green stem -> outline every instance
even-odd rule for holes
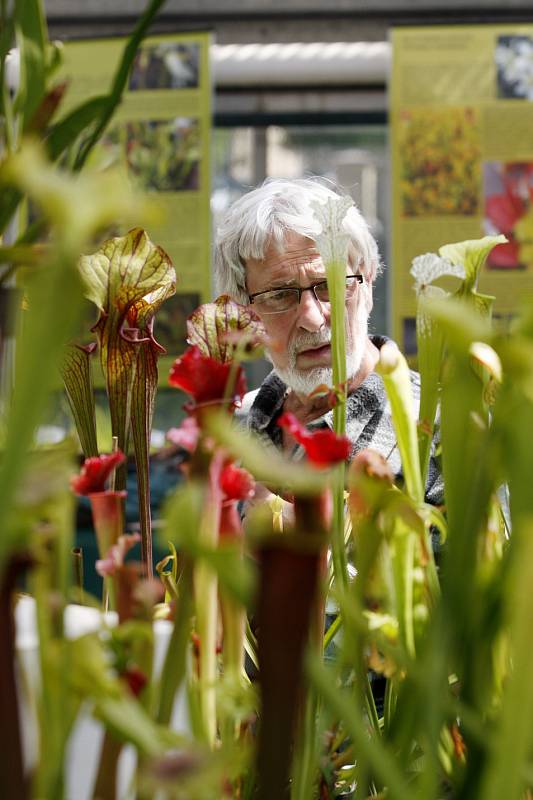
[[[338,393],[338,399],[333,411],[334,433],[339,436],[345,435],[346,419],[346,357],[345,334],[345,263],[333,263],[325,265],[331,304],[331,328],[333,383]],[[348,586],[348,565],[344,537],[344,482],[345,464],[339,464],[335,469],[333,503],[332,556],[335,578],[340,590],[346,590]]]
[[[348,575],[348,562],[346,550],[344,534],[345,506],[344,496],[345,474],[345,464],[341,463],[336,466],[334,470],[333,485],[333,519],[332,542],[332,560],[335,579],[340,590],[345,591],[348,589],[349,580]]]
[[[200,559],[194,566],[194,590],[196,613],[196,624],[199,641],[199,692],[200,714],[203,732],[209,746],[214,747],[216,739],[216,689],[217,667],[216,642],[218,617],[218,583],[217,574],[210,565]],[[224,458],[222,452],[216,452],[211,461],[209,469],[209,487],[206,507],[200,523],[199,538],[200,544],[208,550],[216,547],[220,524],[221,502],[221,491],[219,487],[220,472]]]
[[[216,647],[217,615],[218,608],[217,577],[211,567],[204,562],[200,562],[195,567],[194,576],[196,607],[197,633],[200,641],[199,656],[199,688],[200,710],[203,733],[208,744],[214,748],[216,737],[216,689],[215,685],[217,674]]]
[[[397,695],[397,691],[394,678],[388,678],[386,683],[384,701],[384,730],[386,734],[390,729],[396,705]]]
[[[113,79],[113,83],[108,97],[108,101],[102,111],[101,115],[92,132],[83,143],[77,155],[73,171],[79,171],[84,165],[91,151],[101,137],[112,117],[120,101],[128,79],[132,62],[140,44],[152,22],[166,0],[151,0],[138,21],[133,32],[127,42],[121,61]]]
[[[340,629],[343,623],[342,615],[339,612],[336,617],[329,627],[324,636],[323,648],[324,652],[330,644],[337,633]]]
[[[81,546],[72,548],[73,581],[76,593],[76,602],[83,606],[83,586],[84,582],[83,559],[83,552]]]
[[[308,662],[308,669],[310,677],[331,713],[344,721],[346,731],[352,740],[357,751],[360,755],[370,766],[377,779],[387,788],[387,796],[394,800],[410,800],[412,796],[412,788],[407,782],[400,767],[392,754],[386,747],[381,737],[369,737],[360,714],[360,709],[347,692],[340,692],[332,678],[331,672],[315,659]]]
[[[180,597],[177,605],[173,628],[161,675],[156,719],[161,724],[166,724],[170,722],[176,692],[185,677],[186,669],[187,646],[190,638],[190,621],[192,610],[192,566],[187,562],[184,567],[180,583]]]
[[[364,684],[365,704],[370,724],[371,724],[374,733],[377,737],[381,735],[381,730],[374,698],[372,691],[370,682],[367,671],[364,671]]]

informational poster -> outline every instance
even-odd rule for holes
[[[210,257],[210,162],[211,86],[209,70],[209,33],[195,33],[155,37],[145,39],[136,55],[123,100],[94,154],[94,160],[102,166],[120,165],[127,170],[132,189],[156,194],[157,205],[162,209],[162,223],[147,228],[150,238],[165,249],[173,261],[177,275],[177,295],[164,303],[157,315],[155,336],[171,357],[180,354],[185,346],[185,320],[195,307],[211,298]],[[63,71],[70,82],[65,101],[66,111],[91,97],[107,93],[126,41],[122,39],[72,41],[66,44]]]
[[[480,291],[496,295],[495,314],[507,322],[518,309],[519,303],[533,296],[533,25],[488,25],[396,29],[393,34],[393,64],[390,97],[391,122],[393,227],[391,280],[392,284],[393,335],[408,354],[416,350],[415,325],[416,301],[409,272],[414,256],[435,251],[444,244],[503,232],[509,243],[494,248],[480,279]]]

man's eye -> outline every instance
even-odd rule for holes
[[[288,289],[281,289],[277,290],[274,290],[266,294],[262,297],[263,302],[269,303],[273,303],[284,302],[291,299],[295,294],[294,290]]]
[[[319,300],[327,301],[329,298],[329,292],[328,288],[327,281],[325,281],[315,285],[315,293]]]

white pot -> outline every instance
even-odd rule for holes
[[[29,596],[22,596],[15,606],[16,648],[19,666],[18,676],[21,719],[21,732],[25,766],[28,771],[36,764],[39,751],[37,713],[33,699],[40,688],[39,653],[35,600]],[[67,747],[65,762],[65,800],[91,800],[104,732],[103,725],[92,717],[89,705],[84,705],[81,710],[75,723]],[[87,634],[117,625],[118,619],[116,612],[103,613],[95,609],[77,605],[70,605],[65,608],[64,623],[65,634],[68,639],[75,639]],[[118,800],[125,800],[132,796],[129,792],[136,764],[136,753],[133,747],[127,746],[122,749],[118,764],[117,791]],[[156,679],[160,674],[172,631],[172,622],[165,620],[158,620],[153,623],[154,637],[154,651],[153,674]],[[185,690],[181,689],[177,695],[172,714],[171,727],[178,732],[186,733],[190,731]]]

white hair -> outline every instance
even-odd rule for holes
[[[239,302],[247,304],[245,261],[251,258],[262,261],[270,244],[275,244],[282,253],[287,233],[292,232],[314,239],[320,232],[320,226],[311,207],[313,201],[325,203],[328,198],[339,196],[340,192],[335,191],[318,178],[292,179],[268,179],[260,186],[241,197],[229,209],[218,228],[215,244],[214,265],[217,294],[228,294]],[[347,212],[344,222],[345,231],[350,235],[350,255],[356,267],[371,284],[380,268],[380,261],[376,242],[359,210],[353,205]]]

